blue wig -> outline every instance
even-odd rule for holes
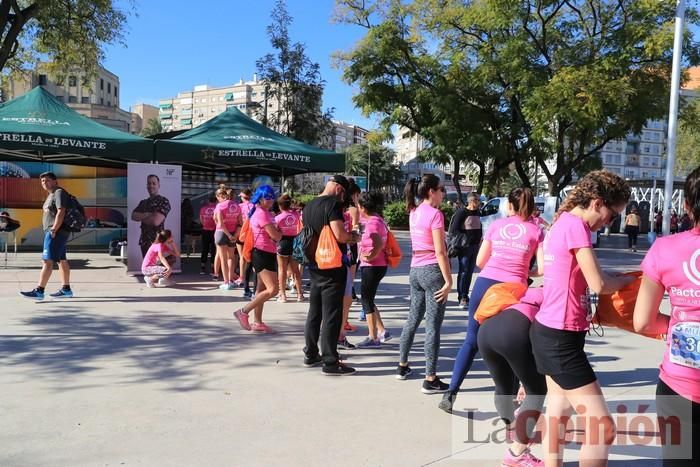
[[[274,189],[269,185],[260,185],[255,191],[251,198],[251,202],[254,206],[250,211],[248,215],[249,219],[253,215],[256,209],[257,204],[262,200],[274,200],[276,197]]]

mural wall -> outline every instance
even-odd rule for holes
[[[23,247],[41,248],[43,236],[41,224],[42,206],[47,194],[42,188],[38,177],[42,173],[48,171],[54,172],[58,177],[59,185],[75,196],[85,208],[88,224],[81,232],[72,234],[69,243],[75,245],[104,247],[106,252],[110,240],[126,238],[126,229],[127,173],[126,169],[99,168],[37,162],[10,162],[0,161],[0,211],[7,211],[13,219],[20,221],[21,226],[16,232],[18,246]],[[0,247],[4,242],[4,238],[0,236]]]

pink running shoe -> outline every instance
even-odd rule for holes
[[[252,331],[256,332],[267,333],[274,333],[274,331],[264,323],[263,322],[257,323],[259,322],[254,322],[251,327]]]
[[[508,448],[504,457],[501,467],[544,467],[544,462],[532,454],[528,448],[519,456],[514,456]]]
[[[250,331],[251,327],[249,323],[249,318],[248,313],[244,312],[243,309],[239,309],[234,312],[234,315],[239,322],[241,327],[245,330]]]

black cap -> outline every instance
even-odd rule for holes
[[[334,182],[340,185],[347,191],[350,187],[349,181],[348,180],[345,176],[341,175],[332,175],[334,176],[330,177],[329,181]]]

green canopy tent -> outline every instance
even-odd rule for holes
[[[139,136],[129,134],[103,125],[77,113],[41,87],[36,87],[27,94],[0,105],[0,160],[11,161],[38,161],[79,165],[121,167],[127,162],[151,162],[153,158],[153,141]]]
[[[193,129],[167,140],[162,139],[156,140],[155,147],[156,161],[163,163],[174,163],[200,170],[226,170],[284,176],[312,172],[321,172],[342,173],[345,168],[344,155],[331,151],[325,150],[300,142],[277,133],[254,120],[233,106],[216,117]]]

